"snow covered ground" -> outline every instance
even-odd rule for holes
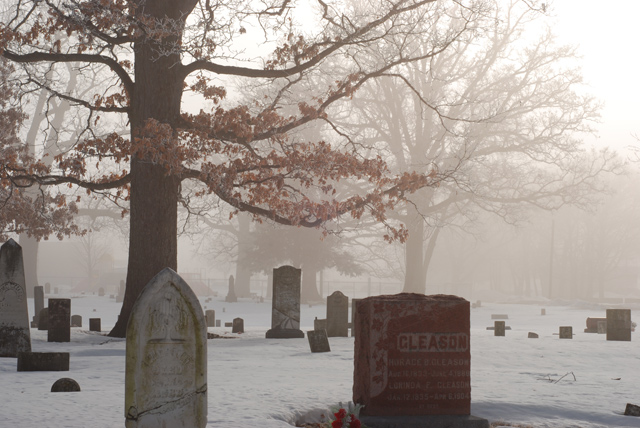
[[[604,335],[583,333],[586,317],[604,317],[606,306],[575,302],[540,302],[535,304],[485,304],[480,308],[472,309],[471,322],[472,414],[489,420],[542,427],[640,427],[640,418],[622,416],[627,401],[640,406],[640,341],[634,332],[631,342],[607,342]],[[236,317],[244,317],[246,334],[232,335],[229,328],[209,328],[210,332],[239,337],[232,340],[217,339],[208,341],[208,426],[231,428],[263,427],[286,428],[342,402],[350,402],[353,373],[353,338],[330,338],[332,353],[310,354],[307,339],[264,339],[270,323],[271,301],[260,304],[249,300],[233,304],[215,298],[211,303],[201,300],[205,309],[215,309],[217,318],[229,322]],[[16,372],[17,359],[0,357],[0,427],[105,428],[124,426],[124,392],[125,342],[88,331],[88,318],[101,317],[104,334],[114,325],[120,306],[111,298],[68,294],[54,297],[72,297],[72,313],[83,316],[83,328],[72,328],[71,343],[48,343],[46,332],[31,329],[33,352],[70,352],[70,372]],[[81,385],[80,393],[50,393],[51,385],[60,377],[71,377]],[[493,325],[491,313],[509,314],[507,337],[496,337],[485,327]],[[312,329],[314,317],[325,318],[326,306],[302,307],[302,330]],[[560,340],[556,334],[560,325],[573,325],[574,340]],[[527,339],[528,331],[539,333],[540,339]],[[640,307],[625,305],[632,310],[632,321]],[[34,303],[29,299],[30,318]],[[546,316],[539,315],[542,307],[546,308]]]

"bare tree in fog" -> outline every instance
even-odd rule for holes
[[[448,179],[437,187],[421,189],[409,198],[403,209],[391,214],[408,226],[409,238],[405,245],[405,291],[424,292],[429,265],[442,227],[464,227],[469,222],[474,222],[479,211],[491,212],[510,222],[515,222],[524,215],[528,207],[551,209],[567,204],[587,204],[592,195],[600,191],[599,174],[617,168],[615,156],[607,150],[593,151],[583,147],[579,134],[593,132],[591,124],[599,118],[599,104],[591,97],[584,94],[580,70],[575,64],[575,48],[557,45],[550,29],[539,30],[544,24],[544,15],[518,0],[506,2],[495,0],[491,14],[486,15],[473,32],[457,39],[451,48],[421,61],[411,63],[366,85],[367,98],[360,97],[344,109],[342,118],[332,123],[355,140],[366,139],[371,150],[379,150],[398,171],[435,169],[450,171]],[[423,50],[424,38],[407,40],[406,49],[412,52]],[[460,23],[454,20],[447,23],[453,32]],[[436,22],[424,23],[434,29],[440,24]]]

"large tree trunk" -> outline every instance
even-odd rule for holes
[[[237,297],[250,297],[251,295],[250,286],[251,272],[248,268],[247,270],[245,261],[247,256],[250,245],[250,236],[251,218],[247,215],[243,213],[239,213],[237,217],[239,222],[238,229],[238,253],[236,262],[235,291]]]
[[[301,303],[309,303],[322,302],[323,300],[322,296],[319,294],[317,284],[317,275],[318,269],[316,266],[308,265],[303,265],[302,271],[301,290]]]
[[[152,162],[148,158],[133,156],[131,163],[130,218],[130,238],[126,290],[120,315],[116,324],[109,335],[113,337],[124,337],[133,305],[144,287],[158,272],[167,267],[177,270],[177,207],[180,179],[168,174],[164,166]],[[178,53],[163,55],[158,53],[155,42],[135,43],[135,85],[131,100],[131,118],[132,139],[148,119],[155,119],[161,123],[176,124],[180,116],[180,112],[183,83],[178,73],[180,60]],[[155,1],[141,4],[139,12],[161,18],[173,18],[186,17],[190,11],[186,1]],[[177,42],[181,37],[173,37]]]

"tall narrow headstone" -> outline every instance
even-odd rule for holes
[[[327,307],[326,311],[327,317],[327,337],[348,337],[348,297],[339,291],[335,291],[334,293],[327,297]]]
[[[317,316],[314,320],[314,330],[325,330],[326,332],[327,326],[327,320],[325,319],[318,319]]]
[[[606,340],[611,341],[631,341],[631,309],[606,309],[606,319],[607,331]]]
[[[48,329],[49,322],[48,307],[44,307],[39,313],[38,318],[38,330],[43,331],[47,331]]]
[[[205,319],[199,301],[187,283],[173,270],[166,268],[159,273],[147,284],[134,304],[128,324],[126,338],[125,405],[126,428],[183,427],[204,428],[207,423],[207,336]]]
[[[31,352],[30,328],[27,303],[27,293],[24,273],[22,247],[12,239],[10,239],[0,247],[0,357],[10,357],[17,358],[19,352]]]
[[[232,303],[237,302],[237,297],[235,291],[235,281],[233,276],[232,274],[229,278],[228,294],[227,295],[224,302],[228,302]]]
[[[216,319],[215,318],[215,310],[206,310],[205,314],[207,325],[207,327],[214,327]]]
[[[90,331],[101,332],[101,318],[90,318],[89,321],[89,329]]]
[[[34,313],[31,327],[37,327],[38,325],[40,311],[44,308],[44,290],[43,286],[34,286]]]
[[[48,301],[49,315],[48,338],[48,342],[70,342],[71,310],[71,299],[56,299],[50,298]]]
[[[354,352],[354,375],[353,402],[364,406],[360,418],[366,426],[403,427],[424,427],[433,426],[488,427],[488,421],[470,416],[470,303],[463,298],[449,295],[438,295],[428,296],[411,293],[402,293],[395,295],[376,296],[363,299],[357,304],[356,329]]]
[[[241,318],[234,318],[232,322],[232,333],[244,333],[244,320]]]
[[[304,334],[300,329],[300,290],[301,270],[290,266],[283,266],[273,270],[272,327],[266,334],[266,338],[304,338]]]
[[[44,288],[45,295],[46,294],[51,294],[51,284],[48,282],[46,282]]]

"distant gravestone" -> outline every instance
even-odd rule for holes
[[[217,319],[215,321],[215,327],[221,327],[221,320]]]
[[[128,323],[126,337],[125,414],[127,428],[183,427],[204,428],[207,422],[207,336],[205,319],[200,303],[191,289],[181,277],[171,269],[167,268],[156,275],[144,288],[135,303]]]
[[[98,296],[103,297],[105,295],[105,291],[103,287],[100,287],[98,290]]]
[[[326,330],[327,328],[327,320],[325,319],[318,319],[317,316],[314,320],[314,330]]]
[[[90,318],[89,321],[89,329],[90,331],[101,332],[101,318]]]
[[[528,338],[539,338],[539,335],[537,333],[533,332],[529,332],[528,334]]]
[[[244,333],[244,320],[241,318],[234,318],[232,324],[232,333]]]
[[[48,342],[70,342],[71,310],[71,299],[49,299],[48,302],[49,315],[48,338]]]
[[[606,334],[607,332],[607,324],[606,319],[603,321],[599,321],[597,325],[597,333],[600,334]]]
[[[606,313],[607,333],[606,340],[611,341],[631,341],[631,309],[607,309]]]
[[[43,286],[34,286],[34,313],[32,322],[31,327],[37,327],[38,325],[40,311],[44,308],[44,290]]]
[[[18,354],[17,371],[69,371],[69,352],[21,352]]]
[[[494,324],[494,336],[505,336],[505,321],[495,321]]]
[[[38,330],[43,331],[44,331],[48,330],[49,320],[48,312],[48,308],[46,307],[40,311],[38,318]]]
[[[45,295],[46,294],[51,294],[51,284],[48,282],[46,282],[44,288]]]
[[[233,276],[232,274],[229,278],[228,294],[227,295],[224,302],[228,302],[232,303],[237,302],[237,297],[235,291],[235,281]]]
[[[307,337],[309,342],[311,353],[330,352],[330,348],[327,334],[325,329],[320,330],[315,330],[307,331]]]
[[[327,317],[327,337],[348,337],[348,309],[349,311],[348,297],[339,291],[335,291],[334,293],[327,297],[327,307],[326,311]]]
[[[273,270],[272,326],[266,333],[266,338],[304,338],[304,334],[300,329],[300,288],[301,270],[290,266],[283,266]]]
[[[74,379],[70,378],[61,378],[54,383],[51,388],[51,392],[80,392],[81,390],[80,386]]]
[[[352,299],[351,310],[351,320],[350,324],[351,332],[351,336],[354,337],[355,335],[355,326],[356,306],[357,302],[361,300],[361,299],[354,298]]]
[[[560,326],[559,329],[559,338],[562,339],[573,339],[572,327],[570,326]]]
[[[586,327],[584,331],[586,333],[598,333],[598,323],[602,321],[606,322],[606,318],[594,318],[590,317],[586,319]]]
[[[636,417],[640,416],[640,406],[634,405],[630,403],[627,403],[625,409],[624,415],[627,416],[636,416]]]
[[[9,357],[16,358],[19,352],[31,352],[30,326],[28,313],[27,296],[23,264],[22,247],[12,239],[10,239],[0,247],[0,357]]]
[[[78,315],[72,315],[71,318],[71,327],[82,327],[82,316]]]
[[[546,315],[546,310],[547,309],[543,308],[541,310],[541,315],[544,316]]]
[[[215,317],[215,310],[206,310],[205,314],[207,325],[207,327],[214,327],[215,325],[216,320]]]
[[[224,326],[228,328],[228,327],[232,327],[233,326],[233,322],[225,322]]]

